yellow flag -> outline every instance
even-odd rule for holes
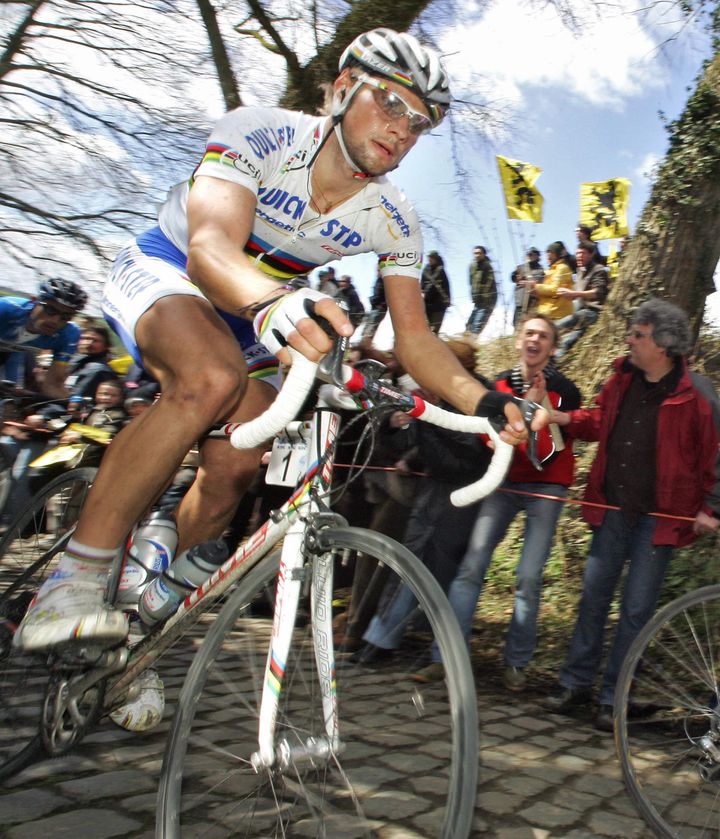
[[[531,164],[509,159],[500,155],[496,155],[506,203],[508,218],[527,220],[538,223],[542,221],[543,197],[534,186],[542,171],[539,167]]]
[[[619,255],[617,247],[614,244],[610,246],[606,261],[606,267],[608,270],[610,280],[614,280],[618,277],[619,261]]]
[[[593,240],[617,238],[628,234],[627,211],[629,201],[630,181],[625,178],[616,178],[603,182],[581,183],[580,188],[580,225],[591,227]]]

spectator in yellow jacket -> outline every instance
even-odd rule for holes
[[[546,250],[548,267],[543,283],[538,283],[533,280],[523,280],[523,285],[530,289],[530,293],[537,301],[536,313],[544,315],[552,320],[556,320],[572,314],[574,310],[572,302],[569,298],[558,296],[558,289],[563,288],[573,289],[573,275],[569,264],[567,250],[562,242],[557,241],[549,244]]]

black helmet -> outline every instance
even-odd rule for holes
[[[40,302],[53,301],[70,308],[78,312],[83,309],[87,301],[87,294],[77,284],[72,281],[55,278],[51,278],[42,282],[39,288],[37,297]]]
[[[359,35],[344,51],[339,62],[340,71],[349,66],[360,65],[375,75],[381,75],[407,87],[419,96],[428,109],[434,125],[441,121],[450,105],[451,99],[447,74],[441,59],[435,51],[424,46],[413,36],[406,33],[400,33],[388,28],[378,28]]]

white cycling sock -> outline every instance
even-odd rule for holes
[[[80,543],[76,539],[71,539],[60,559],[56,568],[44,587],[46,590],[69,581],[94,583],[104,585],[113,560],[120,549],[100,549]]]

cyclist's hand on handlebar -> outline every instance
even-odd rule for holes
[[[312,361],[317,361],[332,348],[332,340],[330,336],[333,332],[348,337],[353,333],[353,327],[346,315],[331,297],[311,289],[301,289],[287,295],[272,303],[259,312],[254,321],[255,330],[260,341],[284,363],[290,363],[291,359],[286,347],[290,346]]]
[[[526,400],[519,399],[508,394],[489,390],[477,405],[475,415],[487,417],[500,434],[501,440],[512,445],[516,445],[528,439],[529,432],[537,432],[551,421],[548,412],[537,404]]]

